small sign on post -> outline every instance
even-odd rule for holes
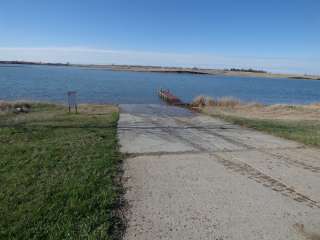
[[[69,108],[69,112],[71,112],[71,109],[74,108],[75,108],[75,112],[77,113],[78,106],[77,105],[77,92],[75,91],[68,91],[67,96],[68,94],[68,102]]]

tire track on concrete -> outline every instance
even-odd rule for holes
[[[272,190],[280,193],[284,196],[294,200],[295,201],[301,203],[305,203],[308,207],[315,208],[313,207],[320,208],[320,203],[294,190],[294,188],[289,186],[282,182],[271,177],[271,176],[267,175],[248,164],[241,161],[235,162],[227,159],[215,153],[209,154],[214,157],[214,159],[232,171],[248,177],[258,183],[263,185],[265,187],[272,189]]]
[[[166,133],[178,139],[184,143],[189,145],[194,148],[202,152],[208,152],[208,150],[200,145],[201,144],[198,144],[189,139],[186,138],[177,133],[173,127],[169,128],[161,125],[159,122],[152,120],[149,121],[156,126],[162,127],[161,130]]]
[[[263,151],[265,152],[262,152],[279,159],[283,160],[290,165],[297,166],[295,167],[300,167],[306,170],[308,170],[315,173],[320,173],[320,167],[310,165],[304,162],[303,162],[296,160],[291,159],[278,153],[274,153],[268,152],[264,150]],[[300,147],[302,148],[294,148],[297,149],[302,149],[305,147]]]
[[[304,195],[294,190],[294,188],[288,186],[284,183],[270,176],[265,174],[257,169],[246,163],[238,160],[240,162],[236,163],[223,157],[215,153],[210,153],[210,155],[215,157],[219,162],[229,169],[242,175],[247,175],[251,179],[252,179],[266,187],[270,187],[273,191],[280,192],[284,196],[288,197],[298,202],[306,203],[307,206],[320,208],[320,203],[319,203]],[[246,147],[245,151],[252,150],[258,151],[262,153],[268,154],[270,157],[275,155],[271,153],[266,150],[267,149],[255,148],[250,146],[244,143],[241,143],[228,137],[222,135],[216,132],[208,131],[204,128],[198,130],[204,132],[209,133],[217,137],[221,137],[224,140],[241,147]],[[175,118],[176,121],[185,124],[191,125],[193,124]],[[287,160],[291,163],[290,159]]]
[[[241,148],[245,148],[247,150],[251,150],[255,149],[255,148],[247,144],[231,139],[230,138],[216,132],[212,131],[208,128],[203,127],[199,127],[197,130],[207,133],[209,133],[214,136],[222,139],[230,143],[235,145],[236,146]],[[175,118],[176,121],[186,125],[192,126],[196,126],[195,124],[189,123],[191,122],[180,120],[182,119]],[[221,130],[225,130],[224,128],[220,128]]]
[[[131,157],[149,156],[153,156],[172,155],[172,156],[179,155],[191,154],[195,155],[200,154],[198,155],[205,154],[224,153],[242,153],[252,151],[257,151],[258,149],[259,148],[250,150],[245,149],[239,150],[241,149],[234,150],[224,149],[220,150],[202,151],[196,151],[192,150],[188,151],[170,152],[165,151],[151,152],[136,153],[132,153],[126,154]],[[284,148],[278,147],[280,148],[266,148],[263,150],[293,150],[297,148],[293,148],[283,147]]]
[[[217,137],[219,137],[228,142],[240,147],[246,148],[248,150],[256,150],[262,153],[275,158],[280,159],[286,162],[287,164],[308,170],[312,172],[319,173],[320,173],[320,167],[310,165],[304,162],[303,162],[289,158],[279,154],[270,152],[270,150],[277,150],[276,148],[272,149],[272,148],[267,149],[254,147],[247,144],[230,138],[216,132],[211,129],[203,128],[198,128],[198,130],[207,133],[209,133]],[[196,126],[196,125],[180,119],[175,118],[176,121],[191,126]],[[296,149],[301,149],[306,148],[302,146],[300,147],[293,148]]]

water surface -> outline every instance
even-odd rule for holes
[[[183,100],[188,102],[198,95],[206,95],[215,97],[228,96],[232,96],[245,101],[254,101],[268,104],[277,103],[295,103],[304,104],[316,102],[320,102],[320,81],[306,80],[280,79],[245,77],[237,77],[164,73],[119,72],[106,69],[93,69],[74,67],[36,66],[26,65],[0,65],[0,100],[34,100],[58,102],[66,102],[66,92],[71,90],[78,91],[78,102],[99,103],[111,103],[122,104],[131,103],[138,104],[140,103],[155,104],[160,102],[156,92],[158,88],[168,88]]]

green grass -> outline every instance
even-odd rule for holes
[[[234,116],[229,116],[218,114],[213,116],[221,118],[229,122],[246,127],[252,128],[261,131],[277,136],[302,143],[311,146],[320,147],[320,121],[306,121],[280,120],[258,119],[253,119],[245,118]]]
[[[0,239],[116,239],[120,236],[123,224],[115,211],[118,205],[122,190],[120,185],[116,180],[120,173],[120,155],[118,149],[116,134],[116,125],[118,118],[118,114],[115,110],[103,114],[89,113],[69,114],[65,107],[47,104],[32,104],[32,113],[24,114],[14,114],[0,115]]]

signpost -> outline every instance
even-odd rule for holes
[[[71,109],[74,108],[76,113],[77,113],[78,108],[77,103],[77,92],[75,91],[68,91],[67,96],[68,94],[68,102],[69,108],[69,112],[71,112]]]

